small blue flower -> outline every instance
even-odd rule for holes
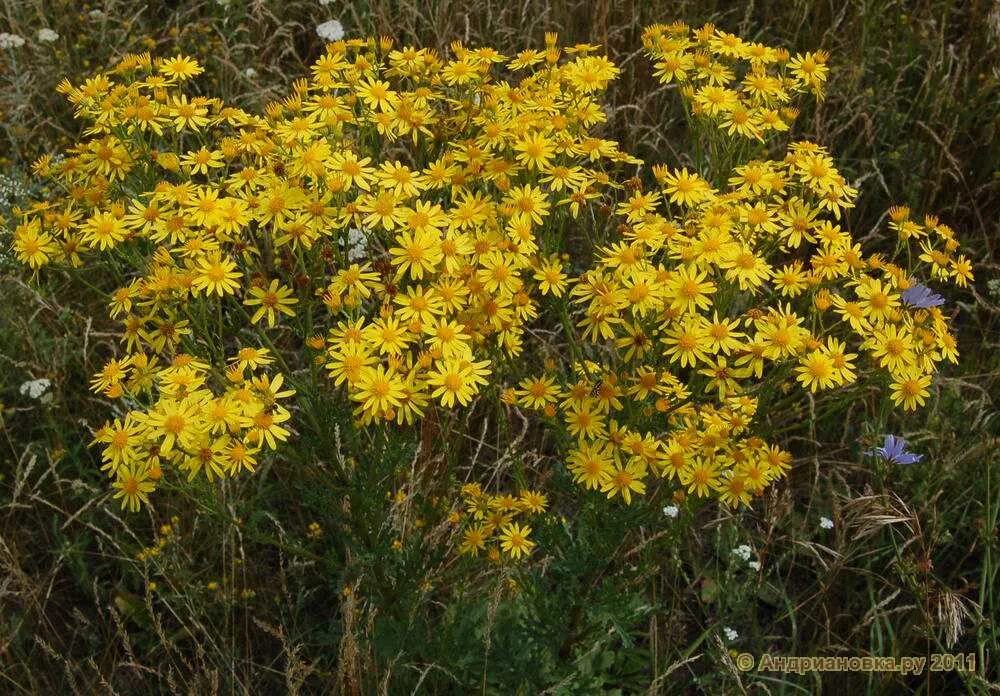
[[[935,293],[925,285],[919,284],[915,285],[904,291],[901,296],[903,302],[912,307],[925,309],[942,305],[945,301],[943,297]]]
[[[907,444],[905,439],[891,435],[886,435],[883,446],[865,452],[866,455],[873,456],[878,456],[891,463],[906,465],[914,464],[922,459],[923,455],[913,453],[906,450]]]

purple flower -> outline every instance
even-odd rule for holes
[[[927,286],[920,284],[916,284],[903,292],[901,297],[904,303],[912,307],[925,309],[942,305],[945,301],[943,297],[933,292]]]
[[[907,444],[905,439],[891,435],[886,435],[883,446],[875,448],[864,453],[870,456],[878,456],[891,463],[906,465],[914,464],[922,459],[923,455],[912,453],[906,450]]]

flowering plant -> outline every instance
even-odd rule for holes
[[[124,506],[137,510],[165,476],[221,478],[254,471],[261,458],[288,442],[297,421],[316,427],[311,402],[295,398],[302,387],[335,390],[351,403],[357,428],[415,427],[492,396],[509,407],[534,410],[569,441],[564,459],[578,484],[629,503],[653,481],[677,480],[685,492],[742,506],[787,472],[792,454],[753,434],[760,393],[794,386],[815,392],[888,376],[894,403],[910,410],[923,403],[938,362],[958,359],[954,339],[935,297],[918,290],[917,273],[965,284],[972,275],[950,228],[929,216],[918,222],[904,207],[889,212],[902,251],[918,241],[922,252],[913,266],[865,253],[840,222],[857,195],[821,145],[796,141],[781,158],[747,157],[719,182],[683,168],[644,164],[596,131],[606,119],[600,96],[619,69],[589,44],[561,47],[550,34],[543,47],[508,58],[491,49],[452,44],[452,59],[385,39],[335,41],[284,99],[256,115],[186,89],[202,69],[194,58],[131,55],[79,85],[60,85],[88,129],[64,160],[43,157],[34,169],[51,180],[53,195],[22,212],[12,245],[19,259],[35,270],[52,263],[104,270],[118,279],[108,311],[121,325],[122,352],[93,377],[93,390],[124,403],[123,413],[98,431],[104,466]],[[676,25],[649,27],[642,38],[660,81],[678,84],[691,113],[729,138],[759,143],[791,126],[795,94],[821,95],[827,72],[825,53],[791,55],[717,30]],[[463,550],[519,558],[531,551],[530,528],[517,519],[546,510],[542,492],[488,493],[485,481],[464,486]]]

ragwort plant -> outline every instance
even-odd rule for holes
[[[654,163],[649,169],[596,131],[606,119],[600,95],[619,70],[592,45],[559,46],[549,34],[544,47],[509,58],[492,49],[452,45],[453,58],[383,39],[334,42],[285,98],[258,115],[191,92],[188,85],[203,70],[195,58],[134,54],[78,85],[59,85],[88,129],[63,160],[43,156],[35,165],[53,194],[20,212],[12,249],[33,270],[54,263],[115,276],[109,315],[120,322],[122,352],[93,377],[93,390],[122,403],[121,413],[96,433],[106,471],[123,506],[136,511],[166,478],[218,480],[254,471],[276,448],[289,447],[296,421],[321,428],[316,401],[297,398],[297,390],[331,389],[353,405],[354,426],[364,432],[408,427],[424,448],[440,447],[424,428],[493,395],[509,407],[531,409],[560,436],[568,470],[579,485],[627,505],[655,487],[680,502],[692,495],[742,507],[787,473],[792,454],[754,434],[753,419],[761,399],[803,388],[811,393],[882,379],[894,404],[910,411],[924,402],[938,362],[957,359],[956,343],[926,278],[965,285],[973,276],[951,229],[930,215],[920,220],[900,206],[889,212],[899,242],[891,254],[866,254],[841,223],[857,196],[821,145],[795,141],[781,158],[747,156],[718,184],[698,173]],[[760,144],[791,127],[797,95],[822,96],[828,70],[824,52],[796,54],[743,40],[709,25],[694,30],[681,23],[648,27],[642,39],[660,82],[678,85],[693,120],[709,124],[714,155],[764,152]],[[544,491],[528,490],[518,475],[519,491],[504,492],[512,482],[472,481],[461,490],[460,552],[519,560],[533,552],[530,519],[549,505]],[[529,360],[546,368],[525,377]]]

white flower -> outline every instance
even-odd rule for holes
[[[38,30],[36,36],[38,41],[44,43],[51,43],[55,41],[59,38],[59,34],[50,28],[43,28]]]
[[[748,545],[744,544],[737,547],[732,550],[733,554],[741,558],[745,561],[749,561],[752,554],[752,548]]]
[[[674,505],[668,505],[663,508],[663,512],[665,516],[672,518],[676,518],[679,513],[679,508]]]
[[[30,380],[23,383],[19,389],[20,394],[29,396],[29,398],[38,399],[48,390],[51,385],[50,380],[41,377],[40,379]]]
[[[244,74],[247,79],[254,79],[258,74],[256,70],[252,67],[248,67],[244,70]]]
[[[316,32],[319,37],[329,42],[337,41],[343,38],[345,34],[343,25],[337,20],[330,20],[316,26]]]
[[[760,571],[761,565],[759,561],[749,561],[748,566],[752,569],[756,571]]]
[[[18,35],[5,32],[0,32],[0,49],[11,48],[19,48],[25,44],[25,39]]]
[[[820,527],[824,529],[831,529],[835,526],[831,519],[824,516],[820,518]]]
[[[100,19],[105,15],[101,9],[93,9],[87,14],[93,19]]]
[[[724,632],[727,640],[731,642],[737,640],[739,636],[737,632],[730,627],[724,627]]]
[[[356,261],[365,257],[367,253],[367,248],[366,246],[367,240],[362,230],[355,228],[351,228],[348,232],[347,244],[348,244],[347,256],[349,261]]]

